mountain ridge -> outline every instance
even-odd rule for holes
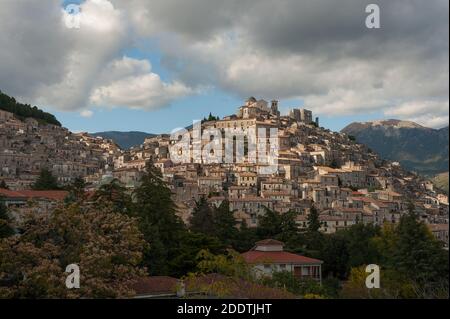
[[[132,147],[142,145],[145,139],[145,138],[157,136],[155,134],[139,131],[105,131],[103,132],[89,133],[90,135],[95,136],[99,136],[104,138],[113,140],[117,144],[123,149],[128,149]]]
[[[353,122],[340,131],[356,138],[356,141],[366,145],[386,159],[399,162],[407,169],[425,175],[429,176],[448,171],[448,154],[449,128],[448,126],[438,129],[428,128],[414,122],[391,119],[366,122]]]

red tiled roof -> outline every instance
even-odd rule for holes
[[[8,198],[43,198],[56,201],[61,201],[65,199],[67,197],[68,193],[67,191],[42,191],[28,190],[12,191],[4,189],[0,189],[0,195],[2,195]]]
[[[251,264],[258,263],[286,263],[309,264],[318,264],[323,262],[320,260],[282,251],[259,251],[254,250],[243,253],[242,256],[246,262]]]
[[[41,191],[25,190],[23,191],[18,191],[22,194],[27,197],[32,198],[44,198],[57,201],[61,201],[63,200],[67,197],[68,193],[67,191]]]
[[[176,293],[177,288],[176,287],[177,283],[177,279],[172,277],[164,276],[154,276],[152,277],[148,277],[139,279],[132,287],[134,291],[135,291],[137,295],[148,295],[167,294],[171,294]]]
[[[220,298],[247,299],[289,299],[296,298],[295,295],[283,289],[266,287],[260,284],[253,283],[239,278],[234,278],[212,273],[214,274],[201,275],[187,279],[186,282],[186,291],[197,292],[205,289],[209,290],[208,297],[216,297],[215,288],[209,288],[212,287],[226,287],[226,289],[219,288],[221,289]]]
[[[0,196],[2,196],[8,198],[22,198],[26,197],[24,195],[19,193],[19,192],[9,190],[0,188]]]

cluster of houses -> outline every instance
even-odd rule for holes
[[[411,202],[422,219],[427,223],[438,238],[448,243],[448,197],[434,190],[432,184],[421,177],[403,170],[399,164],[382,160],[366,146],[356,143],[344,133],[338,133],[319,127],[318,117],[314,121],[311,111],[303,109],[294,109],[284,116],[280,115],[277,101],[268,102],[251,97],[234,114],[215,121],[205,121],[201,123],[202,130],[217,129],[224,135],[227,128],[244,131],[277,128],[276,142],[278,147],[276,172],[265,173],[261,168],[267,165],[248,161],[232,163],[210,163],[191,161],[179,163],[172,158],[179,139],[169,135],[162,135],[149,138],[140,146],[123,152],[115,159],[110,178],[116,178],[131,189],[138,186],[146,164],[150,161],[159,168],[171,188],[181,216],[186,223],[198,200],[205,196],[212,205],[218,206],[226,199],[238,222],[245,221],[248,227],[256,227],[260,216],[265,214],[267,208],[283,213],[290,211],[298,212],[297,222],[300,227],[307,227],[307,217],[313,205],[320,213],[321,231],[332,233],[360,222],[380,225],[386,222],[397,223],[402,215],[406,213]],[[188,136],[194,145],[195,128],[189,128]],[[202,147],[206,146],[209,141],[202,141]]]
[[[43,168],[50,170],[58,179],[59,184],[63,185],[68,184],[78,177],[83,177],[105,172],[113,167],[113,159],[120,151],[119,147],[111,141],[98,137],[93,137],[85,133],[72,133],[65,128],[50,124],[41,123],[36,119],[28,118],[23,121],[17,118],[11,113],[0,110],[0,182],[4,181],[10,189],[18,190],[30,188]]]
[[[114,179],[119,180],[131,191],[138,186],[146,166],[150,162],[161,170],[163,177],[171,189],[181,218],[187,223],[196,203],[201,197],[205,197],[211,205],[218,206],[226,199],[238,222],[246,222],[248,227],[257,227],[259,218],[269,209],[282,213],[293,211],[298,212],[297,223],[300,228],[307,227],[307,217],[313,207],[320,212],[321,232],[332,233],[360,222],[378,224],[398,222],[412,202],[421,219],[427,223],[435,236],[448,244],[448,197],[435,190],[430,182],[401,168],[399,164],[383,160],[365,146],[355,142],[349,136],[320,127],[318,118],[314,119],[311,111],[304,109],[293,109],[286,116],[279,113],[277,100],[269,102],[251,97],[233,114],[218,120],[204,121],[199,124],[201,130],[214,132],[222,138],[228,131],[244,134],[244,148],[248,148],[250,137],[248,132],[263,132],[265,143],[276,146],[277,156],[274,170],[265,170],[269,164],[251,160],[247,153],[243,160],[237,161],[237,146],[233,148],[232,161],[205,162],[195,160],[192,151],[196,146],[196,124],[179,134],[165,134],[147,138],[141,146],[122,151],[110,141],[83,134],[73,134],[62,128],[50,125],[43,126],[31,119],[20,121],[5,112],[0,113],[0,179],[5,180],[12,190],[24,189],[43,166],[49,166],[60,181],[68,181],[79,176],[84,177],[91,190]],[[200,139],[200,151],[217,138],[212,136],[206,140]],[[179,147],[179,143],[185,137],[190,143],[188,149]],[[188,161],[174,160],[189,151]],[[222,141],[221,147],[225,157],[227,141]],[[275,128],[276,135],[271,134]]]

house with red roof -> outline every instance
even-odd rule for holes
[[[14,191],[0,188],[0,198],[13,213],[18,213],[19,215],[25,212],[30,211],[36,213],[43,213],[51,211],[57,204],[63,202],[68,195],[68,191],[54,190],[41,191],[33,190],[20,190]]]
[[[321,267],[324,261],[284,251],[284,243],[273,239],[268,239],[257,242],[251,250],[242,254],[242,256],[247,263],[253,266],[256,276],[260,277],[265,276],[272,276],[272,273],[286,271],[293,273],[295,277],[300,280],[305,279],[311,279],[319,281],[321,284],[322,274],[321,276],[322,271]]]

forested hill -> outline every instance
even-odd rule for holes
[[[17,102],[14,98],[7,95],[0,91],[0,110],[2,110],[13,113],[17,118],[22,119],[29,118],[33,118],[41,122],[56,125],[61,127],[61,123],[57,120],[55,116],[49,113],[43,111],[34,106]]]

